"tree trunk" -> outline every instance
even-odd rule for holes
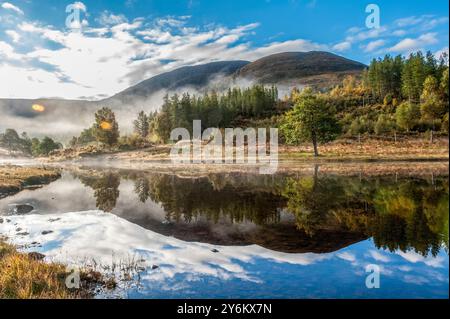
[[[318,148],[317,143],[317,139],[315,134],[313,134],[312,139],[312,141],[314,149],[314,156],[317,157],[319,156]]]
[[[318,177],[319,167],[321,167],[317,164],[315,164],[314,167],[314,189],[316,184],[317,186]]]

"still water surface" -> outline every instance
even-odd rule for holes
[[[0,201],[0,213],[18,227],[28,229],[29,235],[17,235],[17,242],[23,244],[38,240],[40,245],[30,248],[61,260],[62,252],[69,261],[71,254],[85,254],[95,258],[115,250],[138,254],[151,262],[139,272],[139,285],[126,289],[121,296],[131,298],[350,298],[448,298],[448,205],[449,201],[448,176],[392,176],[370,177],[330,175],[318,173],[306,175],[286,174],[271,176],[232,173],[187,177],[132,170],[96,169],[78,168],[64,171],[61,179],[38,190],[26,191]],[[370,263],[381,268],[381,288],[366,289],[366,267]],[[14,217],[16,204],[29,204],[35,209],[25,215]],[[40,224],[54,232],[46,237],[32,232]],[[0,233],[20,233],[5,224],[0,225]],[[69,212],[85,212],[74,215]]]

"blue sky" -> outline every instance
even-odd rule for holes
[[[293,0],[229,0],[225,1],[207,0],[87,0],[75,3],[81,14],[81,32],[66,27],[66,7],[74,1],[48,0],[11,0],[7,2],[0,0],[0,82],[9,84],[0,86],[0,97],[27,97],[31,98],[57,96],[68,98],[100,98],[111,95],[151,76],[185,65],[204,63],[217,60],[233,60],[237,59],[254,60],[269,54],[286,51],[327,50],[366,63],[372,58],[387,54],[407,54],[418,49],[429,50],[438,55],[443,51],[448,51],[448,0],[377,1]],[[376,3],[380,9],[381,25],[379,29],[368,29],[365,24],[367,14],[364,9],[370,3]]]

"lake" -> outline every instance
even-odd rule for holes
[[[24,250],[42,252],[48,259],[79,265],[95,265],[109,271],[117,265],[134,264],[133,281],[124,281],[115,292],[99,292],[99,297],[144,298],[449,298],[448,216],[449,197],[448,174],[426,175],[422,174],[365,176],[357,174],[341,174],[322,173],[319,166],[307,173],[282,173],[271,176],[247,173],[219,173],[188,176],[129,169],[79,167],[64,168],[61,179],[39,189],[24,191],[14,196],[0,200],[0,231]],[[371,289],[366,286],[367,265],[375,265],[380,271],[380,287]],[[17,205],[28,205],[30,211],[18,215]]]

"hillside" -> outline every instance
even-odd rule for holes
[[[192,66],[188,66],[158,75],[143,81],[109,98],[98,101],[51,99],[0,99],[0,110],[2,117],[0,124],[0,132],[10,127],[14,127],[21,131],[27,131],[30,135],[42,137],[46,135],[56,137],[60,140],[66,140],[77,134],[92,123],[94,111],[100,107],[107,106],[115,111],[123,132],[130,131],[132,121],[138,111],[143,110],[147,112],[156,110],[161,106],[163,97],[166,93],[173,94],[188,91],[198,93],[212,87],[220,90],[235,86],[249,86],[254,83],[273,84],[278,85],[280,89],[289,89],[295,86],[310,85],[319,88],[326,88],[331,87],[339,83],[346,74],[359,74],[366,66],[360,63],[326,52],[292,52],[272,55],[253,62],[241,61],[224,61]],[[33,104],[39,104],[45,106],[45,112],[37,112],[31,108]]]
[[[225,77],[232,75],[238,70],[249,63],[248,61],[222,61],[220,62],[214,62],[206,64],[194,66],[188,66],[155,76],[125,90],[102,102],[107,102],[113,100],[117,100],[125,103],[137,97],[142,98],[148,98],[159,91],[173,91],[184,88],[197,89],[201,89],[205,87],[218,76]]]
[[[309,52],[289,52],[276,54],[268,56],[246,65],[235,73],[235,77],[250,79],[265,84],[296,84],[326,86],[330,86],[334,85],[336,81],[340,81],[343,76],[350,74],[358,74],[367,67],[366,65],[328,52],[314,51]]]

